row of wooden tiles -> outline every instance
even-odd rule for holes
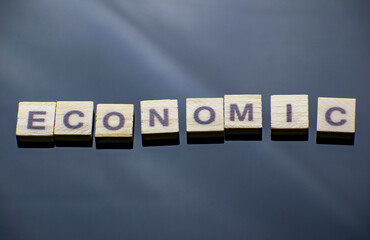
[[[93,131],[95,127],[95,139],[97,148],[132,148],[134,133],[134,104],[98,104],[94,122],[94,103],[90,101],[59,101],[57,102],[19,102],[16,134],[19,147],[86,146],[92,146]],[[188,143],[221,143],[225,140],[262,140],[262,95],[225,95],[224,98],[186,98],[186,127]],[[317,143],[325,143],[354,144],[356,99],[350,98],[320,98],[318,100],[317,123]],[[179,123],[178,100],[149,100],[140,102],[141,114],[141,126],[142,142],[144,146],[170,145],[179,144]],[[271,100],[271,140],[308,140],[309,118],[309,106],[308,95],[272,95]]]

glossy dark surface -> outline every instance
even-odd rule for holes
[[[370,21],[370,2],[366,0],[286,0],[232,1],[210,0],[105,1],[39,0],[35,1],[3,0],[0,4],[0,104],[1,116],[0,133],[0,239],[265,239],[370,239],[370,143],[369,139]],[[134,149],[121,150],[99,150],[87,148],[17,149],[15,131],[18,101],[54,101],[58,100],[91,100],[96,103],[134,103],[136,116]],[[218,97],[235,93],[259,93],[263,95],[263,124],[262,141],[227,141],[223,144],[186,145],[185,118],[185,97]],[[317,144],[315,139],[317,100],[321,97],[357,97],[356,137],[354,146]],[[180,146],[143,147],[140,134],[139,100],[163,99],[178,98],[180,111]],[[270,94],[310,94],[310,128],[308,141],[270,141]]]

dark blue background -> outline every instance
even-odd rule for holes
[[[370,32],[370,2],[366,0],[164,0],[89,1],[75,0],[0,0],[0,7],[0,208],[0,239],[287,239],[370,239],[370,132],[369,128]],[[14,138],[18,101],[54,101],[58,100],[91,100],[96,103],[134,103],[136,116],[135,145],[133,150],[98,150],[91,148],[18,149]],[[263,141],[229,142],[219,145],[187,145],[185,129],[185,97],[218,97],[235,93],[258,93],[263,95]],[[318,96],[327,97],[357,97],[356,142],[354,146],[316,145],[315,139],[317,100]],[[308,142],[275,142],[270,140],[270,94],[310,94],[310,138]],[[153,147],[141,147],[139,104],[140,100],[162,99],[179,98],[181,146]]]

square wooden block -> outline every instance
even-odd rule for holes
[[[99,149],[133,149],[133,140],[134,118],[134,104],[98,104],[97,107],[95,121],[95,137],[96,147]]]
[[[226,140],[262,140],[262,95],[224,95],[224,103],[225,119],[224,123],[225,131],[225,136]]]
[[[140,102],[141,112],[141,126],[142,140],[143,146],[173,145],[179,145],[179,125],[178,104],[178,100],[147,100]]]
[[[319,97],[318,100],[317,126],[317,131],[322,132],[336,132],[351,133],[355,133],[355,123],[356,103],[356,99],[352,98],[331,98]]]
[[[186,124],[188,143],[223,143],[224,139],[224,108],[223,98],[186,98]]]
[[[318,100],[317,127],[317,143],[339,144],[352,145],[354,144],[355,126],[356,104],[356,99],[352,98],[331,98],[319,97]]]
[[[57,146],[81,146],[92,147],[92,137],[93,115],[94,105],[92,101],[58,101],[56,108],[56,114],[54,132],[54,136]]]
[[[272,140],[308,140],[309,116],[309,106],[308,95],[272,95],[271,98],[271,134]]]
[[[54,147],[54,138],[53,134],[54,130],[54,125],[56,106],[56,102],[19,102],[16,131],[17,142],[19,147]]]

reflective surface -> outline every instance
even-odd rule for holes
[[[370,3],[364,0],[336,1],[301,0],[223,1],[219,0],[97,1],[48,0],[26,1],[0,1],[0,107],[1,111],[0,180],[0,239],[370,239],[370,209],[369,112],[370,46]],[[91,148],[17,149],[15,131],[18,101],[54,101],[58,100],[91,100],[97,103],[135,103],[135,140],[133,150],[98,150]],[[185,118],[185,97],[217,97],[236,93],[257,93],[263,96],[263,129],[261,141],[227,141],[223,144],[186,145]],[[357,97],[356,137],[354,146],[315,144],[317,100],[318,96],[327,97]],[[180,146],[141,147],[139,101],[153,99],[179,99]],[[270,141],[270,99],[271,94],[309,94],[310,126],[308,141]]]

